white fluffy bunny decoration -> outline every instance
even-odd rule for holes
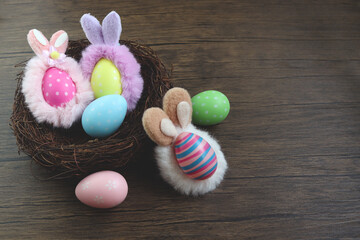
[[[158,144],[155,149],[155,157],[162,176],[165,180],[177,190],[186,195],[201,195],[213,190],[219,185],[222,180],[227,169],[227,163],[219,145],[215,139],[206,132],[198,129],[191,123],[192,111],[192,107],[190,95],[185,89],[179,88],[173,88],[165,94],[163,101],[163,110],[159,108],[150,108],[145,111],[142,119],[144,128],[149,137]]]

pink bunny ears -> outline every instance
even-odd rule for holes
[[[66,32],[62,30],[60,30],[53,34],[49,42],[45,36],[38,30],[36,29],[31,29],[27,35],[27,39],[30,46],[33,50],[38,56],[42,56],[44,53],[49,52],[57,51],[60,54],[64,54],[67,48],[68,44],[68,36]],[[55,54],[51,57],[56,59],[56,54]]]
[[[120,17],[115,11],[112,11],[104,18],[101,26],[99,21],[95,17],[88,14],[84,14],[81,18],[80,22],[83,29],[89,41],[93,44],[117,45],[120,39],[122,29]]]

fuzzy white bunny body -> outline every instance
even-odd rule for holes
[[[179,168],[174,151],[173,145],[167,146],[155,146],[155,156],[160,172],[161,176],[177,190],[187,195],[193,195],[195,196],[204,194],[213,190],[220,184],[227,169],[227,163],[224,155],[219,144],[216,139],[215,139],[206,132],[198,129],[194,125],[190,124],[185,128],[176,127],[178,134],[185,132],[195,133],[207,141],[214,150],[216,154],[218,163],[217,168],[215,172],[211,177],[201,181],[192,179],[185,175],[183,171]]]
[[[223,154],[220,146],[216,140],[206,132],[198,129],[191,123],[191,118],[192,110],[190,98],[186,90],[179,88],[173,88],[167,92],[164,97],[163,104],[164,111],[159,108],[151,108],[146,110],[143,117],[143,122],[144,128],[150,138],[158,144],[155,148],[155,157],[162,177],[177,190],[183,194],[196,196],[204,194],[215,189],[221,182],[227,169],[227,163]],[[187,160],[180,160],[175,149],[180,146],[176,144],[178,136],[184,133],[189,133],[195,137],[194,142],[201,142],[198,146],[189,141],[183,152],[187,155]],[[192,162],[187,169],[191,168],[192,172],[198,172],[205,173],[203,176],[210,172],[212,173],[203,178],[195,177],[190,176],[188,171],[184,171],[184,167],[180,165],[182,161]],[[210,146],[207,147],[215,152],[214,157],[203,160],[209,155],[200,147],[203,143]],[[211,163],[213,168],[208,167]],[[195,139],[202,139],[198,141]]]

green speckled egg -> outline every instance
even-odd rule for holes
[[[229,113],[230,108],[230,104],[228,98],[222,93],[218,91],[212,90],[208,90],[210,91],[205,91],[198,94],[192,97],[193,112],[192,119],[193,123],[199,125],[205,125],[205,126],[217,124],[221,122],[226,118]]]

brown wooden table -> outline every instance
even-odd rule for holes
[[[0,90],[1,117],[0,122],[0,239],[265,239],[360,239],[360,2],[355,0],[305,1],[269,1],[265,0],[233,1],[97,1],[62,1],[0,0]],[[8,125],[12,107],[18,69],[13,65],[34,56],[26,41],[28,29],[39,28],[47,36],[59,29],[67,30],[71,39],[85,38],[78,21],[83,14],[89,12],[101,19],[114,8],[122,16],[123,28],[122,39],[137,40],[154,48],[168,67],[173,66],[174,85],[187,88],[192,95],[205,90],[216,89],[227,95],[231,103],[231,112],[225,122],[208,129],[221,143],[230,167],[225,179],[218,189],[202,198],[191,198],[180,195],[161,179],[153,158],[146,155],[139,165],[130,164],[122,173],[129,183],[129,193],[125,202],[116,208],[104,211],[88,208],[76,199],[74,191],[77,181],[41,181],[37,179],[48,176],[41,168],[30,164],[30,158],[22,154],[18,155],[15,139]]]

